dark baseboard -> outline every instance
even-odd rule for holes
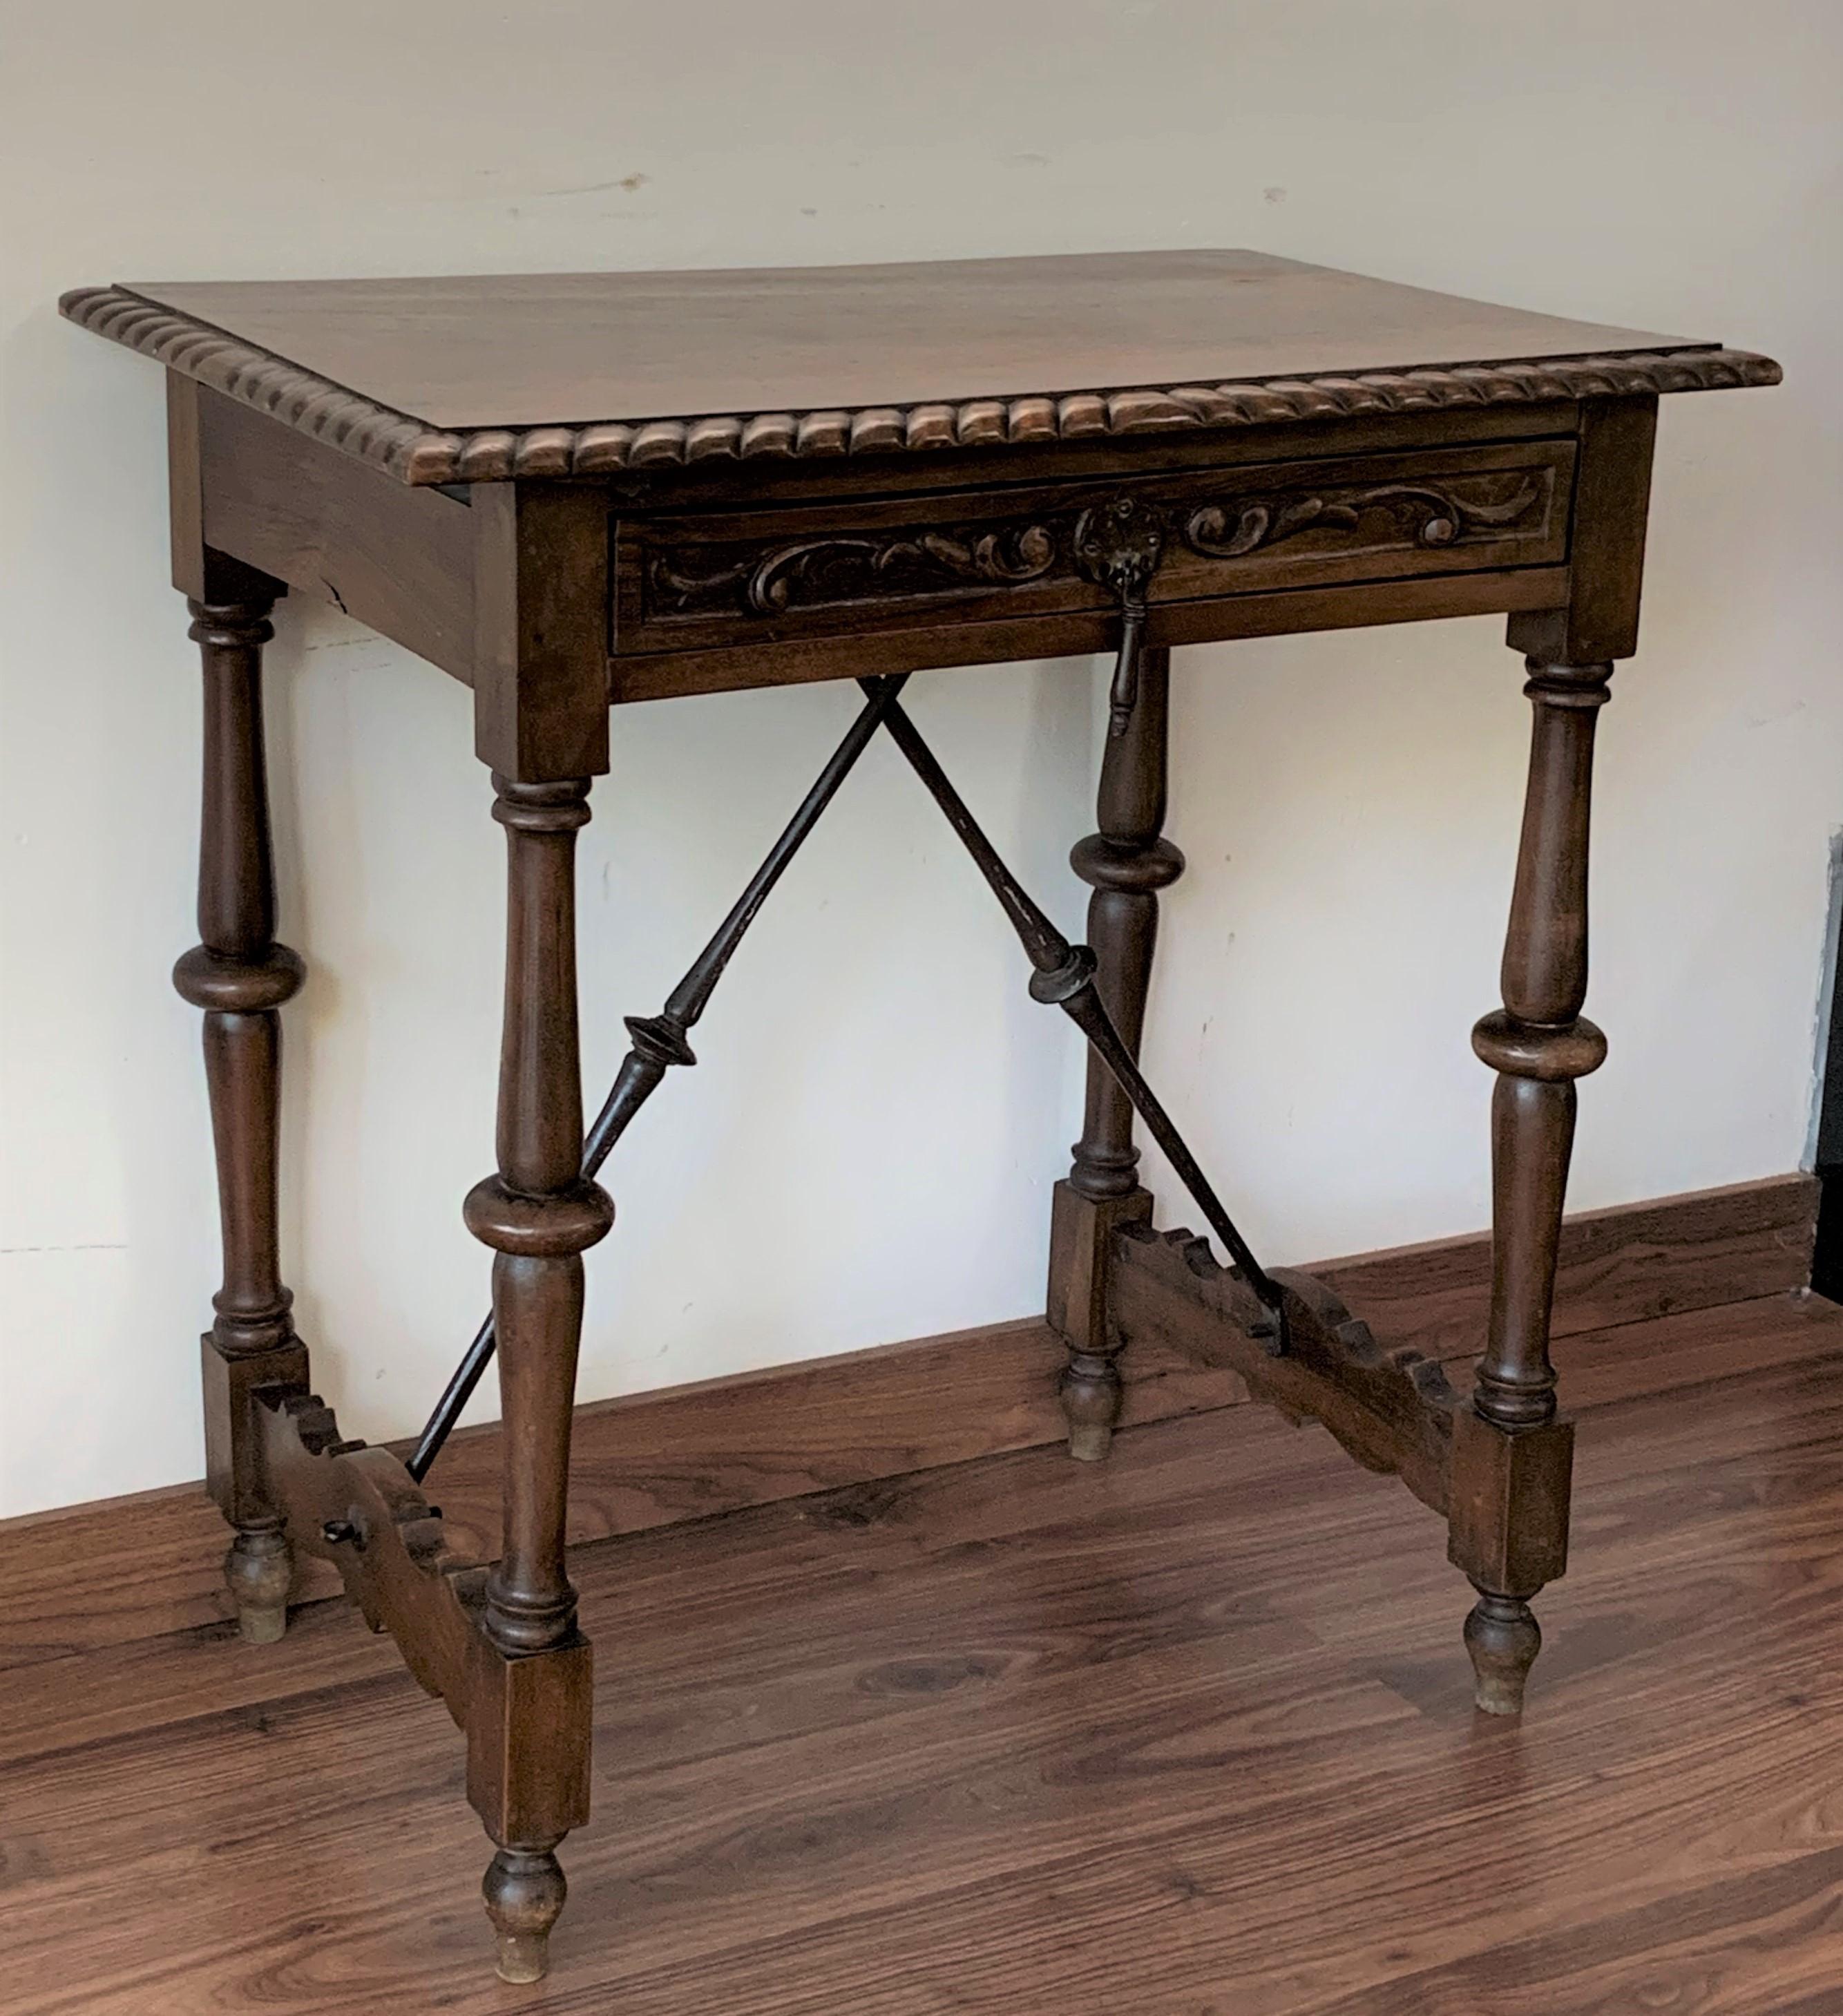
[[[1039,1318],[912,1341],[585,1406],[576,1415],[570,1538],[576,1544],[1061,1440],[1064,1425],[1054,1391],[1060,1342]],[[1604,1386],[1607,1363],[1650,1351],[1651,1319],[1787,1292],[1809,1282],[1819,1189],[1816,1178],[1794,1175],[1576,1215],[1564,1226],[1555,1329],[1558,1340],[1593,1334],[1590,1359]],[[189,1629],[228,1625],[229,1607],[218,1575],[225,1535],[201,1486],[188,1485],[0,1522],[6,1604],[0,1612],[0,1667]],[[1481,1234],[1334,1260],[1314,1266],[1385,1343],[1411,1342],[1428,1355],[1463,1363],[1481,1338],[1488,1295],[1489,1239]],[[487,1557],[496,1550],[501,1437],[493,1425],[457,1434],[429,1481],[457,1546]],[[1127,1360],[1127,1426],[1239,1403],[1245,1396],[1235,1375],[1186,1360],[1163,1344],[1136,1347]],[[311,1601],[338,1592],[329,1568],[310,1563],[297,1596]]]
[[[1843,1165],[1820,1163],[1814,1175],[1820,1189],[1810,1285],[1815,1292],[1833,1301],[1843,1302]]]

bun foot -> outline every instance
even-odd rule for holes
[[[1474,1671],[1476,1706],[1484,1713],[1513,1717],[1523,1712],[1526,1680],[1541,1647],[1542,1633],[1534,1615],[1525,1600],[1480,1590],[1479,1599],[1466,1620],[1463,1636]]]
[[[279,1529],[239,1532],[226,1554],[224,1575],[236,1611],[241,1636],[249,1644],[270,1644],[281,1640],[286,1632],[287,1599],[293,1582],[293,1559],[289,1542]]]
[[[553,1852],[501,1849],[494,1857],[483,1880],[482,1893],[498,1941],[497,1973],[502,1980],[516,1985],[537,1982],[549,1972],[549,1936],[565,1904],[567,1892],[564,1874]]]

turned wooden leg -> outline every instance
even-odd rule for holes
[[[236,1532],[225,1571],[245,1638],[268,1643],[283,1636],[293,1563],[279,1514],[265,1493],[250,1393],[265,1384],[307,1384],[307,1355],[293,1327],[290,1294],[279,1276],[277,1213],[281,1006],[299,989],[304,971],[297,954],[274,941],[275,898],[265,776],[261,677],[272,599],[189,603],[204,670],[203,780],[198,910],[201,944],[178,959],[173,977],[180,994],[204,1012],[203,1049],[214,1135],[221,1222],[223,1279],[203,1349],[209,1489]]]
[[[493,1250],[493,1305],[499,1339],[505,1453],[502,1555],[485,1585],[484,1705],[470,1724],[470,1794],[499,1848],[482,1888],[499,1940],[500,1975],[509,1982],[534,1982],[545,1972],[548,1937],[567,1894],[555,1848],[587,1817],[590,1702],[589,1647],[577,1627],[575,1593],[566,1574],[564,1546],[571,1416],[584,1291],[582,1252],[610,1229],[614,1208],[603,1190],[579,1176],[582,1133],[575,974],[574,860],[576,831],[588,820],[588,780],[520,784],[497,776],[495,815],[507,830],[509,871],[506,979],[498,1125],[499,1172],[473,1190],[465,1207],[469,1228]]]
[[[1542,1640],[1528,1600],[1565,1568],[1572,1425],[1557,1417],[1549,1336],[1558,1243],[1576,1111],[1575,1081],[1604,1061],[1604,1035],[1581,1014],[1587,982],[1587,880],[1591,769],[1596,710],[1607,700],[1611,664],[1551,664],[1530,658],[1527,692],[1535,708],[1528,784],[1502,979],[1504,1006],[1481,1020],[1472,1035],[1477,1054],[1499,1073],[1492,1100],[1493,1235],[1492,1301],[1485,1352],[1478,1366],[1472,1410],[1456,1424],[1452,1507],[1452,1554],[1479,1593],[1464,1633],[1476,1674],[1478,1706],[1494,1714],[1516,1714]]]
[[[1076,844],[1071,865],[1093,891],[1088,911],[1088,938],[1096,956],[1096,988],[1123,1039],[1136,1059],[1142,1035],[1157,927],[1159,891],[1177,879],[1185,866],[1182,854],[1160,833],[1165,812],[1169,669],[1169,650],[1148,647],[1141,656],[1136,700],[1124,734],[1110,736],[1105,746],[1098,793],[1096,833]],[[1150,1218],[1152,1199],[1138,1184],[1132,1104],[1112,1075],[1092,1050],[1088,1057],[1085,1118],[1069,1177],[1057,1186],[1053,1206],[1048,1316],[1068,1347],[1060,1391],[1074,1457],[1092,1461],[1105,1456],[1120,1413],[1122,1393],[1115,1337],[1107,1318],[1106,1273],[1110,1238],[1121,1224]]]

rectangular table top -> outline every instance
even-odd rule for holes
[[[143,283],[67,295],[67,315],[297,424],[421,482],[516,474],[556,474],[711,453],[830,452],[1298,417],[1387,405],[1390,393],[1410,405],[1564,396],[1610,376],[1605,391],[1769,382],[1776,369],[1712,344],[1503,308],[1246,250],[1186,250],[804,268],[321,281]]]

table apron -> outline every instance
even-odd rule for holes
[[[1567,437],[1221,467],[916,497],[841,499],[807,507],[650,513],[613,509],[610,653],[615,698],[1107,648],[1118,617],[1115,599],[1084,570],[1078,546],[1084,522],[1128,502],[1161,527],[1164,544],[1149,593],[1154,640],[1167,643],[1392,619],[1391,605],[1407,616],[1541,606],[1513,576],[1553,573],[1567,563],[1575,443]],[[1493,579],[1483,603],[1460,583]]]
[[[1111,651],[1118,642],[1118,617],[1109,610],[1097,609],[1056,615],[941,624],[863,635],[758,642],[711,650],[612,658],[609,665],[610,700],[614,705],[687,695],[908,671],[1082,656]],[[1162,603],[1150,614],[1146,642],[1167,646],[1476,615],[1550,610],[1567,604],[1571,578],[1568,567],[1551,565]]]

